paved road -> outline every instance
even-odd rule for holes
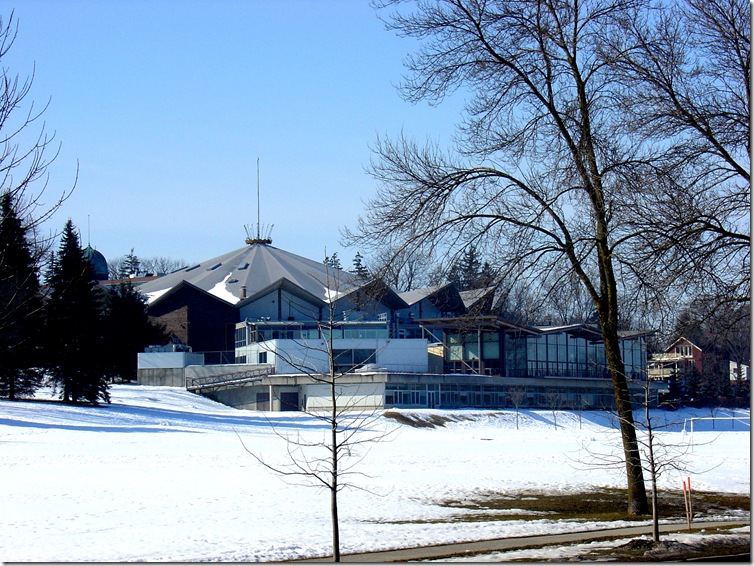
[[[541,535],[525,537],[514,537],[479,541],[428,546],[394,550],[342,555],[341,562],[368,562],[372,563],[416,561],[445,558],[453,556],[487,554],[495,552],[542,546],[574,544],[595,539],[644,535],[651,534],[651,525],[548,535]],[[744,521],[720,521],[718,522],[702,522],[692,523],[692,530],[701,530],[707,528],[750,525]],[[660,532],[675,532],[686,531],[686,523],[660,525]],[[301,562],[330,562],[332,557],[324,557],[301,560]]]

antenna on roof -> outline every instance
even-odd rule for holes
[[[260,218],[260,194],[259,171],[259,157],[257,157],[257,214],[256,237],[255,239],[252,235],[252,231],[249,225],[244,225],[247,236],[245,241],[247,245],[258,244],[263,244],[267,245],[272,243],[270,236],[273,226],[274,225],[262,225]]]

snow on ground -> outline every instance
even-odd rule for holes
[[[0,401],[0,472],[3,506],[0,515],[0,561],[275,561],[330,553],[329,493],[321,489],[284,482],[254,459],[243,446],[274,464],[288,463],[286,443],[279,435],[293,434],[307,440],[321,438],[327,432],[318,420],[300,413],[269,413],[236,410],[177,388],[118,385],[111,387],[112,405],[79,408],[58,403]],[[425,420],[440,417],[449,421],[439,428],[414,428],[383,417],[374,424],[378,431],[395,430],[389,441],[355,447],[356,471],[365,473],[350,480],[361,489],[345,489],[340,497],[341,551],[347,553],[469,540],[582,530],[591,527],[619,526],[625,523],[579,524],[549,520],[453,522],[453,517],[472,512],[437,505],[443,500],[464,498],[489,491],[579,492],[601,486],[624,487],[621,469],[584,469],[585,448],[606,451],[620,440],[607,414],[558,412],[556,429],[551,411],[520,411],[518,429],[515,411],[400,411],[403,415]],[[710,411],[656,412],[679,424],[660,434],[670,444],[694,444],[687,457],[694,489],[750,493],[749,410],[735,412],[743,421],[696,421],[692,438],[686,418],[711,416]],[[680,489],[686,474],[668,473],[659,479],[662,488]],[[730,416],[730,412],[720,410],[715,416]]]
[[[603,550],[613,552],[621,546],[638,539],[652,541],[652,536],[647,536],[609,540],[599,540],[564,546],[560,545],[538,548],[498,552],[482,555],[472,555],[443,559],[442,562],[469,562],[476,563],[485,562],[540,561],[557,562],[562,561],[583,560],[585,555]],[[691,549],[698,548],[705,544],[723,544],[727,541],[735,540],[745,545],[750,538],[749,526],[731,529],[728,534],[719,534],[663,533],[661,540],[667,544],[679,543]],[[594,561],[594,559],[587,557],[587,560]],[[656,561],[667,561],[665,558]]]

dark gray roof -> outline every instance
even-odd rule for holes
[[[313,261],[268,245],[255,243],[195,265],[182,268],[172,273],[141,285],[139,289],[151,305],[185,282],[233,305],[238,305],[279,287],[283,287],[308,298],[327,304],[363,286],[366,282],[345,271],[329,268],[322,262]]]
[[[416,289],[409,291],[400,293],[399,296],[409,306],[435,294],[449,286],[451,284],[445,284],[443,285],[438,285],[424,288]]]

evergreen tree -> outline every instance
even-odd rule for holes
[[[366,280],[369,276],[369,272],[367,268],[363,263],[363,258],[358,251],[353,260],[353,269],[350,271],[358,277]]]
[[[743,376],[737,374],[735,381],[732,385],[732,393],[735,397],[735,401],[738,406],[745,407],[750,407],[751,396],[750,381]]]
[[[326,256],[324,262],[327,266],[338,270],[342,269],[340,261],[336,251],[332,256]]]
[[[168,339],[164,326],[154,324],[147,315],[146,299],[128,282],[117,286],[108,292],[106,311],[104,317],[104,329],[103,336],[107,353],[107,374],[112,379],[118,378],[122,381],[133,381],[136,377],[136,366],[137,354],[143,351],[146,346],[166,343]]]
[[[701,374],[696,367],[692,366],[682,374],[684,398],[685,402],[697,407],[701,405],[702,389],[703,380]]]
[[[92,279],[91,266],[85,258],[73,223],[70,219],[66,224],[62,235],[61,244],[51,271],[49,282],[50,289],[46,313],[47,324],[48,363],[51,380],[61,389],[61,398],[67,402],[77,402],[84,400],[94,403],[100,399],[109,402],[103,350],[101,311],[101,296],[96,284]]]
[[[469,246],[465,251],[462,257],[457,260],[451,267],[448,278],[450,282],[454,283],[459,290],[469,290],[478,288],[484,286],[481,281],[482,271],[482,267],[475,246]]]
[[[129,254],[125,255],[118,277],[123,279],[138,275],[140,271],[140,260],[134,253],[134,249],[132,248]]]
[[[479,287],[488,287],[492,285],[495,281],[495,274],[489,262],[485,261],[480,271],[478,279],[478,283]]]
[[[10,399],[32,395],[41,383],[41,372],[39,366],[40,335],[42,302],[40,298],[38,272],[33,250],[28,238],[27,229],[17,215],[11,194],[7,192],[1,196],[0,205],[0,395]]]

